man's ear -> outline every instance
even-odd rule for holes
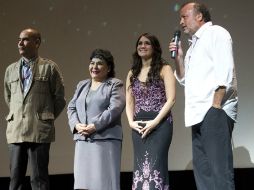
[[[41,41],[38,37],[36,40],[36,45],[38,49],[41,43]]]
[[[111,67],[109,65],[108,70],[108,74],[111,70]]]
[[[198,13],[196,16],[197,20],[200,22],[204,20],[202,13]]]

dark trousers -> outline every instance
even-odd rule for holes
[[[228,117],[224,110],[212,107],[208,111],[203,121],[196,125],[192,126],[193,165],[193,167],[197,189],[200,190],[235,190],[234,179],[233,158],[231,142],[231,138],[232,132],[234,125],[234,121]]]
[[[49,190],[49,184],[48,169],[49,157],[50,143],[14,143],[14,144],[8,144],[10,156],[10,183],[9,190],[22,190],[23,185],[26,173],[28,162],[29,161],[31,168],[31,174],[30,179],[32,190]]]

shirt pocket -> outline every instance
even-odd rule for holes
[[[46,76],[35,76],[34,78],[33,91],[39,93],[48,93],[49,91],[49,78]]]
[[[13,77],[15,78],[11,78],[9,82],[10,90],[11,90],[11,94],[15,94],[16,93],[18,88],[20,84],[19,80],[20,81],[21,80],[17,77]]]

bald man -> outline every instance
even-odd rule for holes
[[[28,160],[31,166],[31,186],[33,190],[49,190],[48,168],[50,144],[55,138],[54,120],[57,118],[65,106],[66,102],[64,96],[64,90],[63,79],[57,64],[50,60],[39,57],[38,52],[41,42],[41,35],[37,30],[29,28],[22,31],[19,36],[18,41],[18,48],[21,58],[16,62],[8,66],[5,73],[4,84],[4,97],[9,109],[9,112],[6,118],[7,122],[7,128],[6,132],[7,140],[10,156],[10,183],[9,190],[21,190],[23,185],[26,173]]]
[[[217,25],[213,25],[209,10],[204,4],[196,2],[187,2],[180,7],[180,23],[182,30],[191,40],[190,46],[185,55],[180,42],[177,46],[176,42],[171,42],[169,46],[169,51],[178,50],[175,60],[176,69],[175,74],[177,80],[185,89],[185,121],[186,127],[191,127],[192,131],[193,169],[194,170],[196,185],[198,190],[235,190],[234,180],[233,157],[231,139],[232,133],[237,117],[238,98],[237,93],[237,83],[233,56],[232,39],[230,33],[222,27]]]

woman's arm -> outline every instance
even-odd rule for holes
[[[130,86],[131,82],[130,84],[130,77],[132,76],[132,72],[130,70],[127,76],[126,83],[126,113],[129,124],[130,127],[135,130],[139,132],[140,134],[140,130],[143,128],[140,126],[139,126],[137,121],[134,121],[134,112],[135,104],[135,100],[132,93],[132,90]]]
[[[81,130],[81,126],[83,126],[80,121],[78,115],[76,105],[76,101],[78,97],[79,93],[80,95],[81,87],[83,86],[83,82],[79,82],[76,89],[73,97],[69,103],[67,107],[67,111],[68,121],[71,131],[73,134],[79,132]]]

